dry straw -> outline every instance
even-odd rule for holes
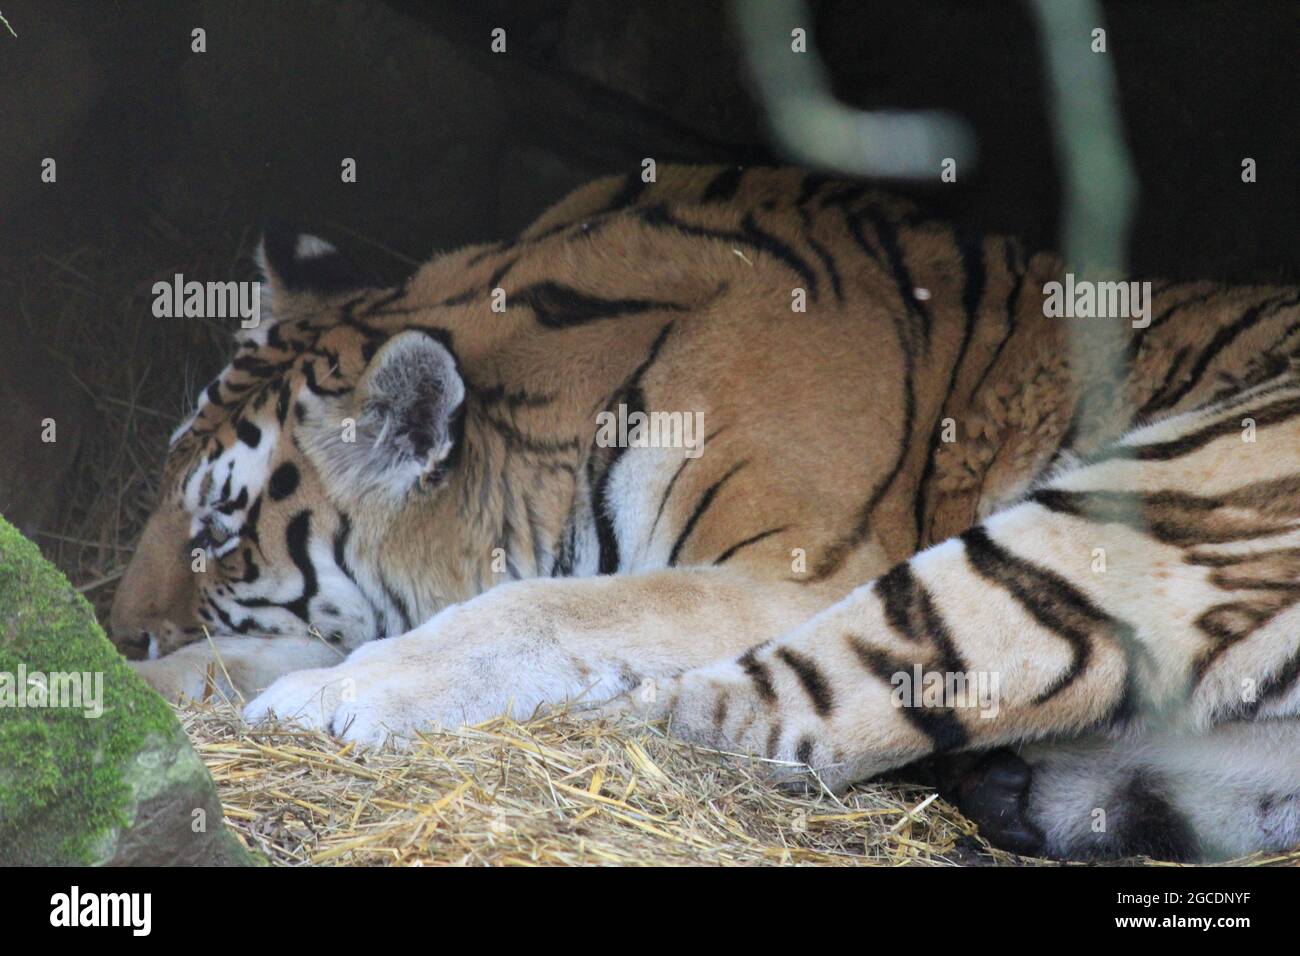
[[[795,791],[766,781],[763,763],[700,750],[631,721],[592,720],[560,712],[519,723],[504,717],[454,732],[425,733],[411,750],[361,750],[328,736],[280,723],[249,728],[227,702],[191,703],[178,713],[218,785],[230,824],[246,844],[282,864],[680,865],[695,864],[949,865],[994,857],[980,850],[969,823],[923,788],[866,786],[838,799],[812,781]]]
[[[424,733],[410,751],[368,750],[286,724],[246,725],[226,702],[190,703],[178,713],[218,786],[230,825],[245,843],[279,865],[826,865],[933,866],[1042,863],[991,850],[961,815],[926,788],[868,783],[836,798],[810,778],[796,790],[771,783],[762,761],[705,751],[630,720],[591,720],[561,712],[519,723],[504,717],[455,732]],[[1248,864],[1300,864],[1300,852],[1251,857]]]

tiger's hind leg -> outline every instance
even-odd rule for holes
[[[1018,753],[1004,749],[981,755],[956,778],[947,780],[944,790],[977,825],[989,843],[1011,851],[1071,860],[1101,860],[1143,855],[1168,861],[1224,860],[1259,850],[1286,850],[1300,843],[1300,760],[1300,720],[1226,724],[1203,736],[1171,733],[1031,746]]]

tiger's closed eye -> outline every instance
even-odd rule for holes
[[[213,521],[209,520],[191,541],[191,548],[201,548],[211,553],[218,551],[234,537],[234,533]]]

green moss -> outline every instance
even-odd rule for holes
[[[184,735],[168,705],[135,675],[106,638],[86,600],[71,588],[65,577],[43,559],[36,547],[0,518],[0,675],[9,675],[9,690],[17,674],[89,673],[92,700],[97,675],[101,678],[100,716],[88,716],[86,707],[18,707],[0,695],[0,863],[32,862],[59,863],[97,862],[116,831],[129,826],[140,798],[138,782],[128,778],[139,755],[156,749],[159,741],[175,742]]]
[[[42,723],[29,720],[14,720],[0,723],[0,778],[0,819],[19,819],[48,806],[58,795],[60,776],[48,728]]]

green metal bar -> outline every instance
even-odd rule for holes
[[[817,53],[812,30],[813,15],[804,0],[735,0],[732,11],[776,142],[794,161],[857,176],[938,180],[943,159],[955,159],[964,173],[975,166],[975,137],[963,119],[944,111],[860,111],[834,98],[825,66]],[[805,31],[806,50],[800,53],[793,48],[796,28]]]

